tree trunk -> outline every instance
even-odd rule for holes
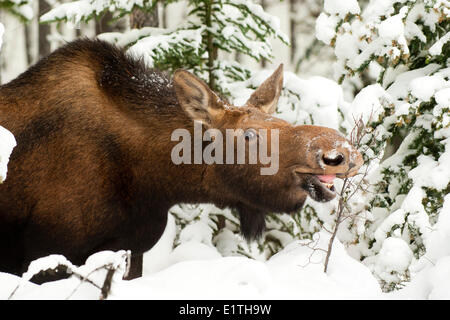
[[[112,17],[113,17],[111,12],[107,11],[106,13],[102,15],[99,19],[96,19],[95,30],[96,28],[96,35],[107,32],[112,32],[115,30],[114,29],[111,23]]]
[[[266,11],[267,5],[267,4],[266,0],[261,0],[261,5],[264,11]],[[266,59],[262,58],[261,61],[261,67],[264,68],[265,68],[267,63]]]
[[[39,27],[39,35],[38,33],[39,41],[38,43],[39,47],[39,58],[41,58],[48,55],[49,54],[51,50],[49,40],[48,42],[47,37],[50,33],[50,25],[48,24],[39,24],[38,29]],[[48,4],[46,0],[39,0],[39,12],[43,13],[44,12],[48,12],[51,8],[49,4]]]
[[[296,35],[296,28],[297,24],[295,18],[297,15],[297,4],[298,0],[289,0],[290,23],[290,40],[291,44],[290,51],[290,58],[292,63],[294,63],[295,55],[297,50]]]
[[[103,33],[112,32],[124,32],[126,29],[126,20],[122,19],[115,20],[113,19],[113,15],[110,11],[106,11],[101,17],[97,17],[95,20],[95,31],[96,35]]]
[[[25,24],[24,26],[25,46],[26,50],[27,66],[29,66],[33,63],[32,44],[31,45],[32,37],[32,33],[30,24]]]
[[[162,26],[163,28],[167,28],[168,26],[167,20],[168,16],[168,13],[167,8],[164,4],[162,7]]]
[[[207,64],[209,75],[209,86],[213,91],[215,88],[215,81],[213,71],[214,65],[214,61],[217,59],[218,51],[217,47],[214,46],[213,40],[213,36],[210,32],[206,31],[206,43],[208,54],[208,59]],[[205,21],[208,28],[212,27],[212,0],[208,0],[206,3]]]
[[[158,3],[156,3],[154,7],[152,12],[146,12],[137,7],[135,7],[132,11],[130,18],[130,28],[133,29],[133,28],[138,29],[145,27],[158,27],[159,25]]]

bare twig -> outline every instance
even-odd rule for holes
[[[73,290],[70,295],[66,298],[66,300],[70,299],[73,295],[85,281],[91,284],[100,290],[102,290],[102,287],[101,287],[94,282],[89,278],[93,273],[107,267],[107,265],[103,265],[101,266],[96,268],[89,273],[85,276],[75,272],[73,274],[79,278],[80,282]]]
[[[348,178],[345,178],[343,185],[341,189],[340,197],[338,206],[336,222],[333,232],[330,239],[324,265],[324,272],[326,273],[328,268],[329,260],[329,259],[331,255],[333,243],[337,233],[340,223],[342,222],[341,217],[343,213],[345,207],[344,196],[345,191],[347,187]]]
[[[318,264],[321,262],[315,262],[311,261],[312,257],[316,251],[322,251],[326,253],[327,251],[321,248],[318,248],[317,245],[320,240],[320,234],[318,234],[317,240],[313,240],[301,245],[307,247],[312,250],[311,251],[310,255],[308,256],[308,260],[306,264],[302,265],[297,265],[302,268],[303,268],[310,264]]]
[[[327,253],[324,264],[324,272],[326,273],[328,269],[329,261],[331,254],[334,240],[335,240],[340,224],[346,219],[350,217],[356,217],[358,214],[351,214],[348,202],[358,191],[368,192],[367,188],[368,183],[366,180],[369,170],[369,166],[366,166],[365,171],[361,173],[361,177],[356,184],[347,177],[344,180],[339,196],[339,201],[337,210],[336,221],[328,246]],[[361,116],[358,120],[354,119],[355,124],[350,134],[350,139],[353,146],[358,149],[362,148],[362,143],[365,137],[370,134],[373,134],[372,129],[367,127]],[[374,135],[366,149],[369,149],[375,141]],[[372,121],[373,112],[369,115],[368,124]],[[368,159],[371,161],[377,158],[376,155],[374,159]],[[347,215],[344,214],[346,210]]]
[[[107,298],[109,294],[111,289],[112,279],[114,274],[117,269],[113,268],[114,267],[109,267],[104,281],[103,285],[101,289],[101,295],[100,299],[103,300]]]
[[[80,278],[80,282],[77,287],[75,287],[71,294],[66,298],[66,300],[70,299],[73,295],[83,283],[85,281],[89,282],[97,288],[101,290],[101,294],[100,299],[103,300],[107,298],[110,292],[112,283],[112,279],[114,274],[118,268],[113,265],[112,263],[108,263],[94,269],[86,276],[81,275],[75,272],[74,274]],[[98,271],[102,269],[106,269],[107,273],[104,281],[101,287],[88,278],[96,271]],[[129,251],[125,253],[126,265],[126,269],[124,275],[125,276],[129,274],[131,254]]]

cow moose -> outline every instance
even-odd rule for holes
[[[295,126],[273,116],[282,89],[283,77],[282,65],[252,94],[244,106],[237,107],[224,102],[201,80],[187,71],[179,70],[171,77],[147,67],[143,61],[122,49],[101,40],[81,39],[67,44],[41,60],[15,79],[0,87],[0,124],[14,134],[17,144],[10,157],[7,179],[0,186],[0,271],[21,275],[33,259],[52,254],[62,254],[76,264],[82,264],[89,255],[102,250],[132,250],[130,278],[139,277],[142,271],[142,255],[158,241],[165,228],[169,207],[179,203],[212,203],[221,208],[234,208],[239,212],[242,236],[250,240],[260,236],[265,226],[265,213],[296,212],[309,196],[324,203],[335,197],[333,178],[354,176],[362,164],[362,157],[337,131],[324,127],[307,125]],[[171,134],[177,127],[193,131],[194,120],[205,128],[226,129],[243,129],[247,145],[264,138],[247,132],[261,128],[279,131],[279,171],[272,175],[260,175],[260,169],[265,164],[174,164],[171,160],[171,150],[179,142],[171,140]]]

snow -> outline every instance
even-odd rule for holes
[[[70,2],[60,4],[40,17],[40,22],[51,22],[66,19],[77,26],[80,22],[89,20],[94,15],[98,15],[107,9],[112,12],[116,10],[121,10],[126,12],[130,12],[134,6],[143,7],[145,2],[142,0],[132,0],[134,1],[126,0],[80,0],[76,1]]]
[[[386,219],[385,218],[377,229],[374,236],[377,241],[377,242],[382,243],[387,237],[387,233],[396,225],[401,225],[405,220],[404,215],[404,211],[403,209],[399,209],[391,213]]]
[[[101,251],[90,256],[82,266],[75,266],[62,255],[52,255],[38,259],[32,262],[27,270],[21,278],[5,273],[0,273],[0,281],[2,285],[0,289],[0,299],[35,299],[39,300],[46,299],[98,299],[102,298],[100,290],[103,286],[109,269],[113,269],[114,271],[111,281],[112,293],[117,282],[122,282],[123,275],[127,272],[126,263],[130,253],[122,250],[117,252],[107,251]],[[36,285],[27,281],[41,270],[53,269],[58,266],[64,266],[68,268],[68,273],[73,275],[66,279]],[[85,282],[83,279],[89,279]]]
[[[305,79],[299,77],[291,72],[284,72],[283,79],[284,92],[280,97],[276,116],[291,123],[296,125],[305,124],[312,124],[325,126],[338,129],[340,121],[340,116],[338,110],[339,107],[344,107],[349,104],[344,100],[342,88],[334,81],[323,77],[315,76]],[[254,73],[250,79],[229,85],[228,90],[232,96],[232,102],[236,105],[244,105],[253,91],[249,87],[254,88],[258,87],[264,80],[272,74],[274,70],[269,70],[265,69]]]
[[[450,283],[450,256],[448,256],[438,260],[435,266],[430,270],[428,283],[431,288],[428,294],[428,298],[431,299],[447,300],[450,299],[450,289],[449,291]],[[415,286],[415,283],[412,283],[411,286]]]
[[[202,39],[201,34],[204,28],[180,30],[169,33],[168,34],[166,29],[165,31],[154,28],[156,32],[138,40],[138,41],[129,48],[128,52],[137,56],[143,56],[148,66],[153,68],[154,62],[154,56],[163,52],[169,50],[170,46],[184,47],[197,51],[200,49]],[[147,29],[148,32],[151,29]]]
[[[275,36],[281,39],[284,43],[289,43],[289,39],[285,33],[281,30],[279,17],[269,14],[265,12],[261,5],[254,3],[254,1],[246,0],[233,0],[228,2],[229,4],[224,5],[219,12],[220,13],[227,8],[231,8],[233,6],[242,6],[246,7],[249,13],[256,16],[259,20],[265,22],[258,24],[258,20],[254,21],[247,18],[242,21],[240,14],[238,15],[230,16],[226,15],[226,17],[231,19],[233,21],[241,20],[240,23],[244,26],[247,22],[250,28],[255,30],[259,32],[265,33],[263,28],[264,23],[274,30]]]
[[[446,81],[441,77],[437,75],[428,76],[420,77],[414,79],[410,82],[411,94],[416,97],[424,101],[429,101],[436,91],[446,86]]]
[[[375,121],[384,110],[384,107],[382,103],[383,100],[390,100],[390,96],[385,91],[379,84],[373,84],[375,85],[370,85],[362,89],[352,102],[351,107],[351,113],[354,118],[357,119],[361,117],[364,123],[368,122],[371,117]]]
[[[3,41],[3,36],[5,29],[3,24],[1,22],[0,24],[0,49],[1,49]]]
[[[448,244],[450,240],[450,195],[444,196],[444,204],[439,216],[438,220],[433,227],[433,230],[425,240],[428,249],[425,255],[416,263],[411,267],[412,275],[412,280],[401,290],[389,294],[387,298],[408,299],[449,299],[450,287],[450,248]]]
[[[432,63],[422,68],[417,69],[399,74],[395,79],[395,82],[388,88],[387,92],[395,99],[403,97],[407,94],[408,90],[411,90],[410,86],[411,80],[428,75],[433,73],[439,69],[439,65]]]
[[[394,9],[393,5],[397,2],[404,3],[406,0],[370,0],[369,3],[366,8],[363,12],[362,14],[364,18],[370,17],[379,16],[386,14],[386,13],[391,14],[393,13]]]
[[[344,1],[340,0],[325,0],[324,3],[324,10],[329,13],[338,15],[342,18],[345,18],[346,15],[350,13],[353,14],[358,14],[360,13],[360,9],[357,1],[355,0],[348,0]]]
[[[16,145],[16,141],[12,133],[10,132],[6,129],[4,127],[0,126],[0,183],[2,182],[6,179],[7,175],[7,165],[11,154],[13,149]]]
[[[331,0],[325,2],[323,11],[316,21],[316,38],[328,45],[333,45],[331,40],[335,40],[334,50],[338,60],[334,65],[336,80],[344,75],[353,77],[354,72],[359,72],[359,68],[366,68],[374,56],[389,64],[394,65],[401,59],[407,59],[410,54],[408,45],[415,37],[426,44],[425,27],[428,27],[433,33],[437,22],[445,18],[446,4],[433,3],[434,10],[429,9],[430,3],[426,8],[424,3],[418,2],[407,5],[403,4],[407,0],[372,0],[360,11],[356,1],[343,1]],[[430,55],[440,55],[443,45],[449,40],[450,35],[447,33],[435,42],[428,50]],[[359,14],[357,18],[347,18],[346,13]],[[396,13],[394,4],[402,4],[399,9]]]
[[[381,249],[377,255],[373,257],[376,261],[371,267],[375,269],[376,274],[383,280],[387,282],[392,282],[397,281],[397,273],[402,273],[407,270],[413,258],[413,254],[407,243],[402,239],[394,237],[388,237],[383,243]],[[370,261],[366,261],[367,264]]]
[[[427,239],[425,240],[428,248],[426,256],[427,259],[431,259],[431,261],[435,261],[439,259],[450,255],[450,248],[448,244],[450,240],[450,196],[448,193],[444,198],[443,208],[442,209],[437,222],[436,223],[433,228],[433,232],[429,235]]]
[[[173,245],[176,235],[176,226],[174,218],[172,214],[169,214],[167,224],[165,230],[163,234],[157,243],[148,251],[144,255],[143,259],[144,263],[143,272],[146,273],[150,273],[158,271],[166,267],[169,263],[169,257],[173,249]]]
[[[445,89],[438,90],[435,95],[435,99],[438,105],[442,105],[444,107],[450,105],[450,88],[443,88]]]
[[[338,110],[338,106],[345,105],[342,88],[333,81],[322,77],[312,77],[306,80],[300,78],[291,73],[285,73],[286,83],[285,88],[291,92],[296,93],[300,98],[299,106],[295,109],[305,111],[312,116],[313,124],[326,126],[337,129],[340,121],[339,116],[336,111]],[[280,117],[285,119],[292,123],[306,122],[298,116],[294,119],[286,118],[284,114],[281,114]],[[323,94],[324,91],[328,94]]]
[[[160,28],[148,27],[144,27],[140,29],[133,29],[126,31],[122,33],[120,32],[110,32],[99,34],[98,38],[105,41],[111,42],[115,44],[120,47],[124,47],[130,44],[130,43],[134,43],[140,39],[149,36],[158,36],[162,34],[170,32],[171,30]]]
[[[322,12],[319,16],[316,21],[316,26],[315,30],[316,34],[316,38],[326,44],[330,44],[331,40],[336,36],[336,32],[335,29],[337,24],[339,20],[338,17],[334,16],[329,16],[326,14]]]
[[[29,20],[33,19],[34,15],[33,9],[31,6],[31,2],[30,4],[22,5],[18,7],[18,13],[22,16],[27,20],[29,21]]]
[[[392,16],[381,22],[378,26],[378,32],[380,37],[385,39],[392,40],[396,40],[402,37],[405,31],[404,28],[404,24],[402,20],[405,16],[407,7],[403,7],[399,14]]]
[[[443,192],[450,182],[450,153],[448,125],[448,104],[450,84],[447,77],[449,70],[432,63],[426,67],[406,72],[398,72],[396,76],[392,76],[387,90],[380,85],[369,86],[361,90],[350,106],[353,114],[359,110],[363,116],[373,109],[381,114],[388,108],[388,113],[382,120],[385,127],[395,124],[395,117],[400,116],[408,118],[412,114],[416,113],[415,122],[395,153],[384,160],[369,178],[375,186],[386,178],[379,173],[387,168],[399,177],[405,169],[403,162],[407,156],[417,151],[412,146],[422,131],[433,132],[436,139],[444,139],[440,142],[445,149],[436,156],[421,154],[414,156],[417,163],[412,169],[407,167],[403,178],[391,179],[387,186],[388,197],[395,200],[388,208],[372,208],[373,224],[370,233],[374,240],[370,249],[358,247],[362,250],[360,256],[365,255],[364,264],[370,268],[378,279],[385,283],[403,283],[405,288],[387,296],[391,298],[431,298],[446,297],[443,293],[445,286],[449,287],[449,282],[444,282],[436,289],[432,289],[439,284],[431,278],[431,269],[441,270],[436,263],[445,258],[445,252],[434,258],[432,253],[441,251],[446,245],[437,238],[446,238],[448,233],[439,221],[442,214],[445,219],[445,211],[448,210],[447,197],[443,200],[443,206],[439,213],[438,223],[426,210],[424,204],[431,204],[425,188]],[[430,101],[433,97],[437,105],[428,113],[418,115],[416,111],[422,103]],[[400,190],[404,183],[401,179],[409,179],[410,185],[406,192]],[[436,130],[433,126],[443,129]]]
[[[325,257],[325,252],[323,251],[327,246],[329,239],[329,234],[323,231],[316,234],[312,240],[297,241],[290,244],[282,251],[272,257],[267,263],[275,274],[276,282],[285,286],[280,288],[280,296],[287,299],[368,299],[382,298],[380,287],[375,279],[367,268],[349,256],[344,247],[340,242],[336,242],[333,249],[327,274],[323,273],[323,265]]]
[[[383,295],[377,281],[366,267],[349,256],[341,243],[336,242],[331,257],[327,275],[323,271],[323,264],[330,235],[324,231],[317,234],[313,240],[305,240],[292,242],[284,249],[265,262],[243,257],[222,257],[211,247],[196,241],[184,243],[173,250],[170,254],[173,258],[168,266],[159,271],[145,272],[143,277],[128,281],[124,281],[120,279],[124,272],[124,252],[115,253],[108,251],[96,253],[87,260],[85,265],[78,267],[73,266],[75,271],[87,277],[101,287],[106,271],[100,267],[111,263],[120,270],[113,277],[112,290],[107,299],[318,299],[382,299]],[[8,298],[12,291],[20,284],[12,299],[100,299],[100,289],[87,282],[83,282],[74,276],[67,279],[36,285],[29,283],[24,279],[0,272],[0,298]],[[31,268],[32,272],[61,264],[70,264],[60,256],[51,256],[40,260]]]
[[[40,17],[40,22],[48,22],[60,20],[66,17],[70,21],[76,24],[80,23],[84,19],[90,15],[94,10],[93,6],[89,0],[81,0],[72,2],[60,4],[60,5],[48,12],[44,14]]]
[[[349,34],[346,34],[339,37],[336,39],[335,48],[335,53],[338,58],[343,60],[348,59],[352,59],[354,58],[357,51],[357,40],[354,36]]]
[[[448,183],[450,180],[450,168],[448,160],[448,156],[441,160],[442,155],[438,161],[435,161],[431,156],[421,155],[417,158],[419,166],[411,170],[408,175],[416,184],[424,187],[428,187],[435,188],[438,190],[442,190],[446,188]]]
[[[447,43],[450,39],[450,32],[448,32],[435,43],[429,50],[430,54],[434,55],[438,55],[441,54],[443,45]]]

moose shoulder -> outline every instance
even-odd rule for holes
[[[101,250],[129,249],[137,259],[158,241],[166,225],[168,208],[178,203],[213,203],[219,207],[234,207],[240,214],[242,234],[248,239],[259,237],[265,228],[264,215],[269,212],[290,212],[300,209],[308,195],[319,202],[334,199],[333,178],[354,175],[362,163],[361,155],[335,130],[314,126],[294,126],[269,114],[275,110],[282,86],[282,65],[256,90],[242,108],[228,105],[217,97],[205,83],[187,71],[177,71],[172,79],[146,67],[142,61],[127,54],[123,50],[102,41],[83,39],[67,44],[39,62],[17,78],[0,88],[0,124],[15,134],[17,142],[10,159],[7,178],[0,188],[0,270],[18,274],[24,271],[31,260],[53,253],[62,254],[76,264],[82,264],[89,255]],[[279,169],[274,175],[262,175],[259,170],[266,165],[259,161],[255,164],[175,164],[171,158],[171,151],[177,143],[170,138],[174,130],[182,128],[193,134],[195,120],[206,128],[213,128],[225,133],[226,129],[241,129],[247,147],[261,139],[270,139],[270,134],[263,136],[252,133],[259,129],[279,132]],[[133,276],[138,276],[140,271],[137,267]],[[202,142],[202,149],[209,144]]]

